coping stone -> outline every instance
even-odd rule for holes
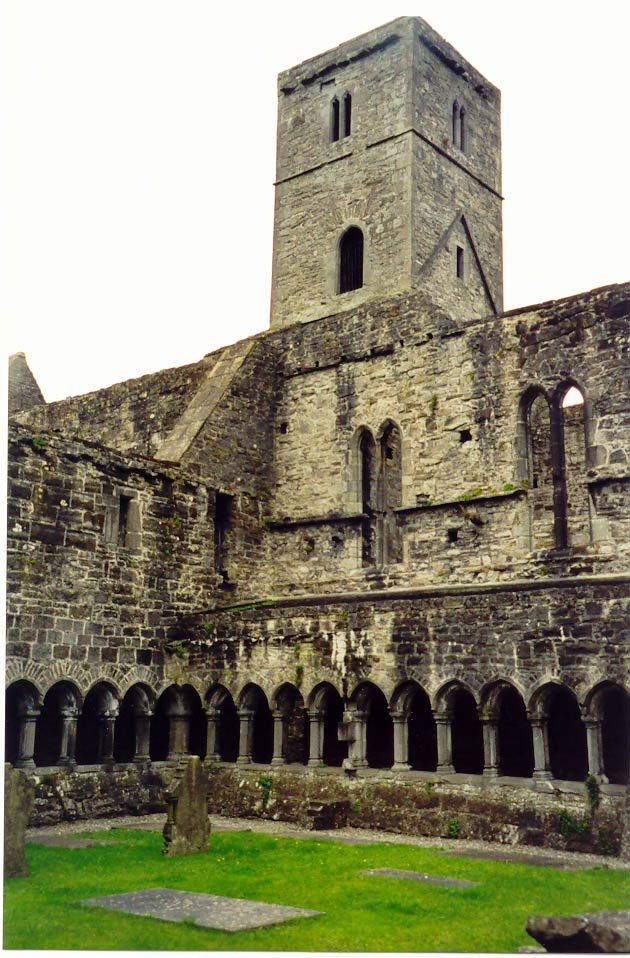
[[[322,914],[321,912],[251,900],[177,890],[168,888],[152,888],[138,891],[81,900],[81,904],[88,905],[175,922],[192,919],[196,926],[225,931],[237,931],[257,928],[276,924],[300,917],[312,917]]]
[[[360,874],[398,878],[403,879],[427,883],[439,886],[448,887],[457,887],[461,888],[479,886],[479,882],[453,878],[446,876],[440,876],[406,870],[387,868],[361,870]]]

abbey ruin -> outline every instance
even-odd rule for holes
[[[280,74],[271,329],[208,355],[199,361],[60,402],[45,403],[21,353],[12,358],[10,447],[6,759],[36,782],[35,821],[164,808],[164,792],[183,753],[199,754],[211,780],[211,811],[303,821],[314,803],[345,803],[348,823],[439,836],[456,826],[460,836],[553,845],[568,840],[556,827],[560,811],[579,823],[598,805],[591,827],[573,837],[580,847],[619,851],[629,779],[628,570],[628,332],[630,284],[616,285],[506,312],[502,308],[500,92],[420,18],[400,18]]]

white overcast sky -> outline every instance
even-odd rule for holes
[[[199,0],[0,0],[1,162],[0,192],[1,288],[7,354],[23,350],[49,402],[163,368],[195,361],[209,351],[268,327],[270,288],[277,72],[405,13],[422,16],[502,91],[505,288],[506,309],[630,279],[629,230],[630,94],[629,70],[630,0],[601,0],[597,3],[559,0],[419,0],[413,10],[373,0],[225,4]]]

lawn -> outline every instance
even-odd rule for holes
[[[27,845],[29,877],[5,880],[4,949],[212,950],[313,951],[511,951],[522,945],[535,944],[523,930],[529,914],[569,913],[629,907],[630,879],[628,871],[600,868],[569,872],[527,865],[473,860],[438,855],[432,849],[390,844],[350,845],[326,841],[277,838],[248,832],[212,834],[208,852],[180,858],[163,857],[160,833],[118,829],[113,832],[93,834],[95,838],[112,840],[110,845],[76,849]],[[320,917],[295,919],[283,925],[241,932],[221,932],[78,905],[79,899],[153,887],[166,887],[256,900],[322,911]],[[361,875],[361,869],[389,867],[477,881],[478,888],[445,888],[406,880]]]

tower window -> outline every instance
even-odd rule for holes
[[[459,105],[457,101],[454,101],[452,106],[451,123],[451,136],[453,145],[464,153],[466,151],[468,142],[468,130],[466,116],[467,116],[465,108]]]
[[[335,96],[331,102],[331,141],[338,141],[340,137],[340,106],[338,98]]]
[[[464,251],[463,247],[457,246],[456,249],[456,275],[458,279],[463,280],[464,278]]]
[[[344,136],[349,136],[351,132],[352,104],[352,99],[350,94],[346,93],[343,100],[344,110]]]
[[[339,265],[339,293],[343,293],[363,287],[363,263],[364,245],[363,232],[357,227],[350,227],[344,234],[340,242]]]
[[[350,135],[352,128],[352,98],[350,93],[346,93],[341,102],[336,95],[331,102],[330,137],[332,143]]]
[[[452,107],[452,144],[459,147],[459,106],[456,100]]]

